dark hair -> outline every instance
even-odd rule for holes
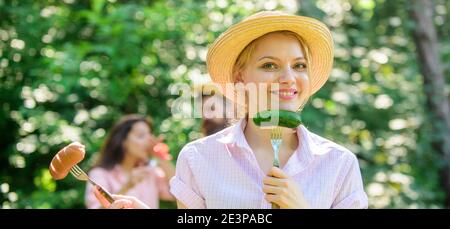
[[[207,119],[203,119],[202,122],[201,126],[201,130],[204,136],[208,136],[216,133],[228,127],[228,123],[226,119],[220,119],[220,123],[217,123],[211,120]]]
[[[116,123],[110,131],[107,138],[102,147],[100,155],[95,167],[101,167],[107,169],[111,169],[117,164],[121,163],[124,157],[124,150],[123,143],[127,137],[132,128],[134,124],[140,122],[145,122],[152,130],[152,123],[151,119],[143,116],[134,114],[130,114],[123,117]]]

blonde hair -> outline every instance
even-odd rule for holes
[[[242,50],[237,59],[234,66],[233,71],[233,78],[237,71],[240,71],[244,69],[249,61],[255,50],[258,42],[261,38],[267,35],[276,33],[285,35],[286,36],[290,36],[296,38],[299,42],[302,50],[305,56],[306,62],[307,60],[307,64],[309,67],[309,61],[310,61],[308,48],[303,40],[298,34],[288,30],[279,30],[281,31],[276,31],[265,34],[263,36],[259,37],[251,42]],[[237,78],[232,81],[237,82]]]

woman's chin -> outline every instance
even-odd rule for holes
[[[280,104],[280,110],[284,110],[296,112],[298,109],[298,105],[296,104]]]

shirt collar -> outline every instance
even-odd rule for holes
[[[318,144],[313,140],[310,132],[304,125],[300,125],[300,126],[296,128],[298,140],[299,140],[299,146],[295,151],[296,156],[306,160],[308,162],[312,161],[314,155],[318,155],[322,154],[322,151],[319,144]],[[237,124],[232,127],[229,132],[225,134],[225,135],[218,139],[219,142],[226,144],[231,144],[243,148],[248,149],[251,153],[251,150],[245,138],[244,129],[247,123],[246,119],[240,119]],[[302,160],[300,161],[306,161]]]
[[[244,132],[247,122],[245,119],[241,119],[232,127],[231,127],[230,131],[227,133],[222,137],[217,140],[220,142],[229,145],[235,145],[235,146],[249,150],[251,153],[251,149],[247,142],[245,138]]]
[[[292,156],[290,157],[288,161],[282,169],[290,176],[293,176],[297,174],[307,168],[309,164],[313,162],[315,155],[322,155],[325,151],[322,145],[314,138],[314,134],[309,131],[304,125],[299,125],[296,129],[299,145]],[[244,133],[244,130],[247,123],[246,119],[241,119],[237,124],[232,127],[229,132],[225,133],[222,137],[217,140],[220,142],[235,147],[235,146],[246,150],[244,151],[252,152],[252,151],[246,140]]]

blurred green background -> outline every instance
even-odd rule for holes
[[[105,0],[40,0],[34,1],[0,0],[0,208],[83,208],[84,185],[71,177],[56,182],[52,180],[48,170],[49,162],[58,149],[72,141],[79,141],[87,145],[87,157],[80,166],[88,170],[95,160],[95,156],[113,123],[125,113],[138,113],[148,115],[154,119],[157,133],[164,134],[174,156],[188,142],[201,136],[199,131],[200,119],[176,119],[171,116],[170,106],[177,97],[170,94],[168,87],[179,82],[187,82],[206,74],[205,61],[207,48],[219,34],[232,24],[257,11],[277,9],[317,18],[327,24],[332,30],[335,42],[335,64],[329,81],[310,101],[303,114],[305,125],[313,131],[347,147],[358,156],[371,208],[445,208],[446,194],[439,171],[449,161],[433,145],[433,138],[448,133],[448,129],[437,133],[432,124],[436,121],[427,107],[423,80],[412,31],[415,25],[408,12],[411,0],[268,0],[264,1],[230,0],[145,1]],[[444,87],[447,98],[450,85],[450,0],[434,0],[433,5],[434,14],[431,18],[437,30],[439,53],[446,82]]]

